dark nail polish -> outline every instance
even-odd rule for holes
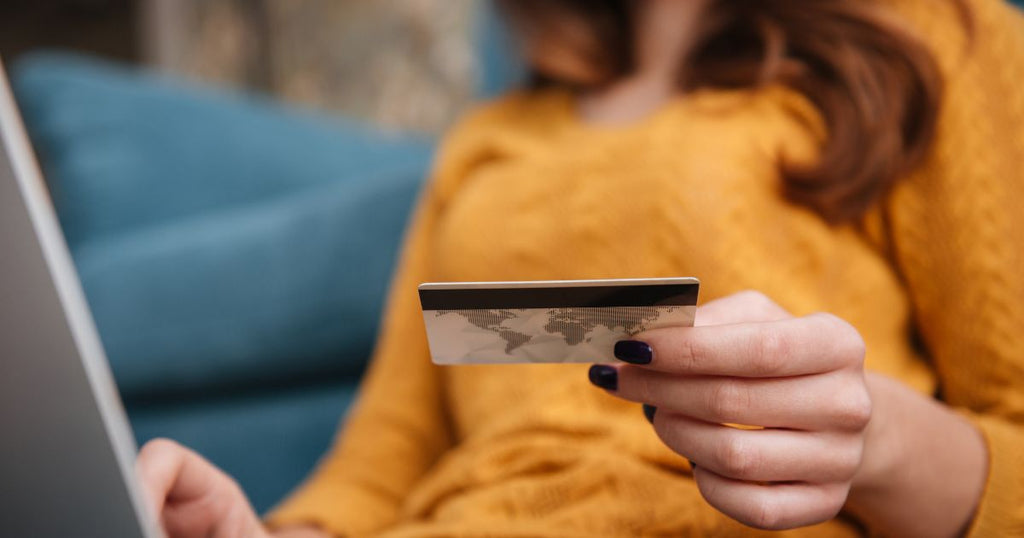
[[[657,408],[654,406],[647,404],[643,404],[643,412],[646,418],[649,422],[653,424],[654,418]]]
[[[617,371],[614,367],[607,365],[602,365],[598,364],[590,367],[588,375],[590,382],[596,386],[611,391],[617,390],[618,380],[618,375]]]
[[[643,342],[630,340],[616,342],[614,349],[614,354],[616,358],[628,363],[641,365],[648,364],[653,360],[653,349],[647,344]]]

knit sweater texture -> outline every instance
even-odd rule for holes
[[[700,91],[675,98],[650,116],[624,127],[597,127],[580,120],[572,96],[555,90],[515,93],[470,114],[448,137],[415,213],[392,286],[374,359],[336,443],[311,477],[268,518],[272,525],[312,524],[344,537],[510,537],[753,536],[762,534],[719,513],[702,499],[685,459],[664,446],[636,406],[589,385],[585,365],[434,366],[430,361],[416,289],[421,282],[699,276],[702,302],[745,289],[760,290],[796,315],[828,310],[853,323],[867,343],[866,366],[943,401],[972,420],[984,434],[990,454],[985,491],[968,533],[973,537],[1024,536],[1024,89],[1024,24],[1018,11],[998,0],[972,0],[974,37],[968,39],[951,1],[887,0],[893,11],[929,45],[942,69],[946,83],[936,142],[927,160],[855,225],[830,226],[811,210],[788,202],[780,195],[779,159],[814,160],[823,134],[817,111],[802,97],[782,88],[735,91]],[[872,532],[843,514],[829,522],[770,536],[863,536]]]

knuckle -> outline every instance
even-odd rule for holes
[[[822,325],[821,330],[826,333],[831,335],[835,346],[840,350],[840,355],[846,359],[845,363],[849,365],[862,365],[866,354],[866,343],[855,327],[845,320],[833,314],[825,312],[818,312],[810,316]]]
[[[872,403],[867,388],[861,385],[841,392],[841,396],[837,400],[837,406],[834,419],[835,423],[841,430],[860,431],[866,428],[872,418]]]
[[[768,327],[760,327],[755,334],[754,364],[758,375],[765,376],[771,376],[781,371],[792,351],[792,344],[786,335]]]
[[[845,352],[844,356],[848,357],[848,364],[860,367],[864,362],[867,351],[866,343],[861,335],[853,326],[842,320],[844,330],[838,342],[842,347]]]
[[[740,293],[742,303],[748,311],[767,319],[779,317],[781,315],[788,316],[788,312],[780,306],[769,296],[759,291],[753,290],[748,290]]]
[[[733,478],[742,479],[749,477],[758,471],[761,465],[762,459],[757,449],[748,443],[742,441],[736,437],[732,437],[721,445],[717,456],[718,464],[724,474]]]
[[[738,420],[739,415],[749,408],[751,398],[749,389],[740,381],[735,379],[722,379],[716,381],[709,393],[708,409],[712,417],[722,422],[734,422]]]
[[[763,495],[753,500],[742,517],[737,519],[755,528],[772,531],[780,531],[802,526],[817,524],[830,520],[837,516],[845,505],[848,489],[843,487],[828,487],[822,494],[809,505],[787,503],[783,498],[772,495]]]

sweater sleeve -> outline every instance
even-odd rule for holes
[[[947,77],[946,93],[936,147],[925,166],[895,189],[890,202],[890,226],[894,255],[909,288],[915,312],[917,332],[938,374],[941,398],[971,418],[985,436],[990,454],[987,484],[968,535],[978,537],[1024,535],[1024,371],[1024,217],[1024,168],[1019,161],[1024,154],[1024,97],[1018,84],[1024,77],[1024,26],[1020,14],[1003,2],[991,0],[971,1],[975,28],[968,55]]]

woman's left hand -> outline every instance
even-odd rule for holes
[[[652,423],[665,444],[695,464],[694,477],[703,496],[713,507],[744,524],[763,529],[786,529],[830,520],[842,509],[863,461],[866,430],[873,413],[863,367],[865,345],[860,335],[850,324],[833,315],[820,313],[796,318],[760,293],[744,292],[706,304],[698,312],[699,327],[650,330],[616,346],[616,356],[632,365],[595,365],[590,372],[592,382],[622,398],[656,407]],[[761,429],[743,429],[722,424],[755,426]]]

